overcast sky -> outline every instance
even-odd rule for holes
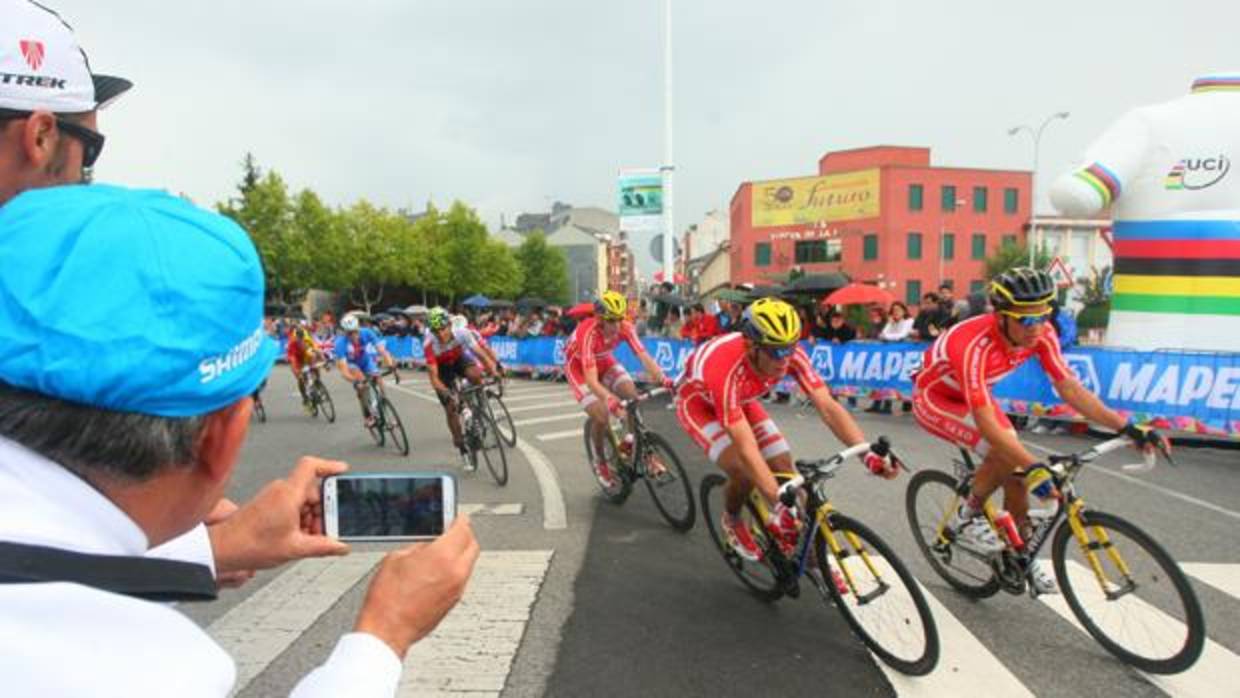
[[[382,205],[413,208],[460,199],[476,207],[493,227],[503,214],[545,210],[554,199],[614,209],[617,168],[660,165],[663,152],[663,0],[477,0],[297,1],[43,0],[73,24],[97,71],[129,77],[137,86],[99,118],[109,143],[97,169],[98,180],[169,188],[207,205],[231,195],[245,151],[283,175],[293,188],[310,187],[334,205],[364,197]],[[989,0],[674,0],[676,223],[681,230],[711,208],[725,209],[740,181],[812,174],[824,151],[880,144],[931,146],[935,165],[1029,169],[1033,159],[1029,136],[1010,138],[1005,129],[1066,109],[1072,118],[1049,127],[1041,145],[1040,185],[1044,190],[1104,127],[1129,107],[1182,95],[1196,74],[1240,68],[1240,2],[1038,0],[1018,3]]]

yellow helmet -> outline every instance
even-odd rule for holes
[[[595,304],[595,309],[596,315],[606,320],[620,320],[625,318],[627,313],[627,298],[622,294],[616,291],[605,291]]]
[[[752,341],[765,346],[787,346],[796,343],[800,338],[802,323],[799,315],[791,305],[779,299],[768,297],[753,302],[744,312],[742,317],[744,334]]]

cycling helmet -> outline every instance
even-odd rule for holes
[[[431,329],[436,331],[448,326],[451,321],[449,314],[443,307],[433,307],[428,314],[428,323]]]
[[[622,294],[616,291],[608,290],[595,303],[595,311],[598,316],[605,320],[620,320],[625,318],[627,313],[627,298]]]
[[[1056,297],[1056,288],[1053,280],[1047,272],[1026,267],[1017,267],[1001,273],[991,281],[989,294],[991,303],[996,310],[1010,309],[1015,306],[1026,306],[1050,303]]]
[[[359,330],[360,324],[358,317],[353,314],[347,314],[341,318],[340,327],[347,333],[357,331]]]
[[[768,297],[756,301],[747,307],[742,316],[742,331],[747,338],[761,345],[768,346],[787,346],[796,343],[800,338],[802,324],[799,315],[791,305],[775,298]]]

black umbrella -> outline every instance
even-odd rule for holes
[[[692,303],[677,294],[669,293],[650,297],[650,300],[673,307],[684,307]]]
[[[538,309],[546,307],[548,304],[546,300],[538,297],[526,297],[519,299],[516,303],[516,307],[524,312],[524,310],[531,309]]]
[[[846,274],[832,272],[830,273],[812,274],[801,277],[787,284],[784,288],[783,294],[808,294],[821,295],[826,294],[848,285],[850,279]]]
[[[373,321],[377,322],[381,322],[394,319],[391,314],[385,312],[376,313],[373,317]]]
[[[392,315],[406,315],[407,313],[405,309],[401,307],[397,306],[393,306],[386,309],[385,313]]]

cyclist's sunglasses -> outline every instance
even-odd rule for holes
[[[761,351],[774,360],[783,360],[789,358],[795,352],[796,344],[784,347],[780,347],[764,346],[760,347]]]
[[[84,169],[93,167],[103,149],[105,142],[105,136],[98,132],[67,120],[57,115],[54,119],[58,129],[68,136],[80,142],[83,148],[83,161],[82,165]],[[33,112],[28,112],[8,110],[0,110],[0,121],[16,120],[29,118]]]
[[[1039,313],[1021,313],[1005,310],[999,311],[1001,314],[1018,320],[1023,327],[1030,328],[1038,326],[1050,320],[1052,310],[1048,309]]]

